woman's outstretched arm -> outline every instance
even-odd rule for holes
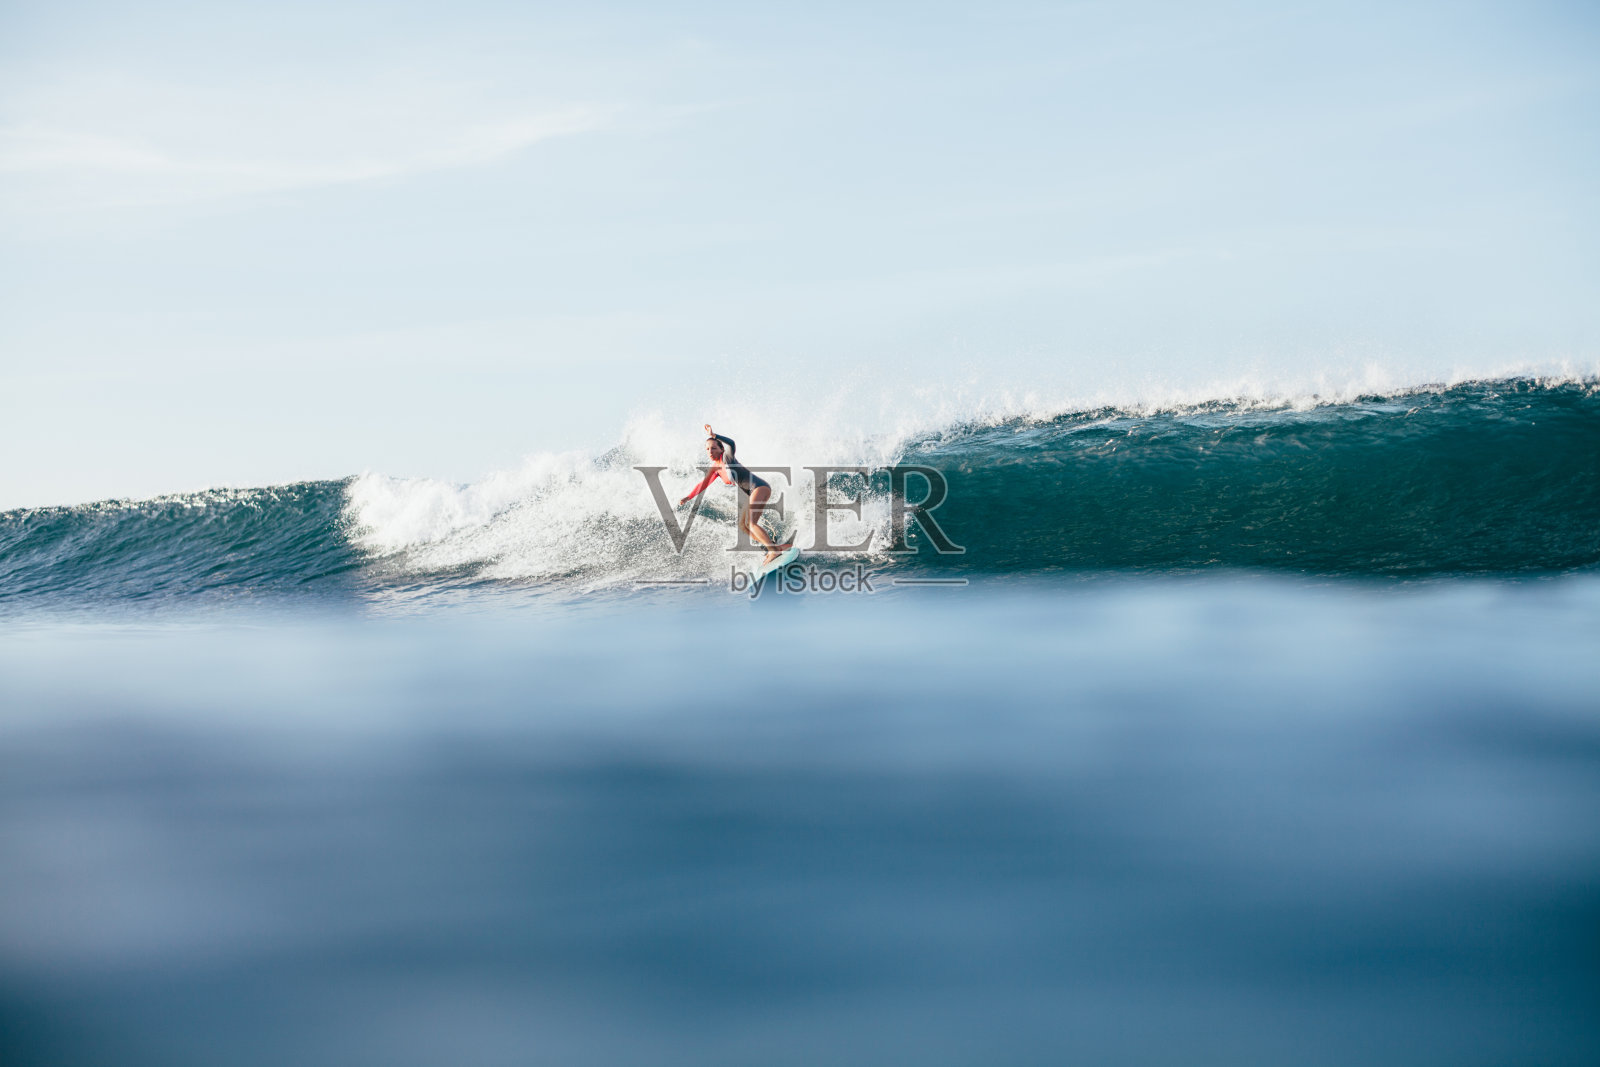
[[[679,505],[686,503],[704,491],[718,476],[720,472],[720,467],[713,467],[699,484],[690,492],[680,499]]]

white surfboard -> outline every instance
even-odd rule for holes
[[[793,562],[798,557],[800,550],[799,545],[794,545],[770,562],[762,565],[755,571],[754,577],[758,579]]]

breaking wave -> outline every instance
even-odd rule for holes
[[[768,524],[812,548],[818,519],[814,466],[866,468],[828,476],[831,501],[861,500],[860,514],[831,509],[827,528],[833,544],[866,544],[854,553],[803,556],[828,567],[860,562],[902,574],[1025,575],[1043,572],[1192,572],[1211,568],[1268,569],[1318,575],[1397,576],[1552,573],[1600,566],[1600,386],[1593,380],[1508,379],[1341,398],[1265,399],[1048,411],[986,410],[892,433],[784,432],[774,425],[726,426],[750,465],[793,466],[793,480],[767,475],[782,492],[785,514]],[[718,582],[751,559],[734,551],[735,491],[713,487],[698,513],[675,512],[690,527],[681,552],[676,552],[640,466],[660,467],[663,490],[674,501],[698,478],[698,436],[657,415],[631,423],[619,444],[602,455],[548,454],[466,486],[368,473],[342,480],[0,513],[0,601],[158,599],[176,596],[427,596],[442,590],[509,586],[583,595],[662,580]],[[932,516],[964,553],[943,556],[914,536],[912,554],[887,552],[895,500],[888,471],[909,465],[933,468],[948,482],[948,496]]]

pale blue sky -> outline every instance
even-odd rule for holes
[[[0,5],[0,416],[7,426],[0,508],[384,470],[465,480],[541,449],[609,446],[631,414],[654,411],[693,427],[709,415],[695,392],[779,390],[793,407],[848,381],[878,392],[942,382],[1102,393],[1247,377],[1286,388],[1376,366],[1395,380],[1551,360],[1593,366],[1600,342],[1600,20],[1589,3],[787,5],[30,3]]]

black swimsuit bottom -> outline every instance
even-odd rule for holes
[[[738,488],[750,496],[756,488],[769,488],[769,484],[762,478],[754,474],[735,458],[736,445],[732,439],[717,434],[715,438],[724,445],[724,463],[734,478]]]
[[[755,488],[765,488],[769,487],[765,480],[755,475],[741,464],[731,463],[729,467],[739,488],[748,495],[753,493]]]

